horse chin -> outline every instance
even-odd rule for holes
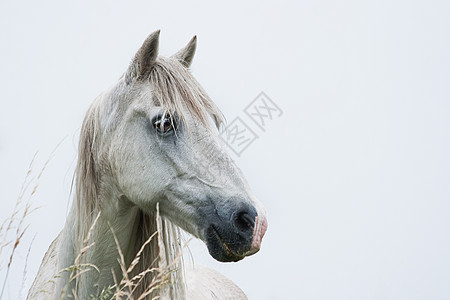
[[[211,225],[206,231],[206,239],[205,241],[209,252],[212,257],[218,261],[223,262],[236,262],[241,260],[249,254],[238,254],[231,250],[229,246],[223,239],[214,225]]]

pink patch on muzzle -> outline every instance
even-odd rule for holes
[[[268,225],[267,219],[264,215],[260,216],[258,214],[255,219],[255,225],[253,234],[253,238],[250,252],[252,253],[256,253],[260,249],[262,240],[267,229]]]

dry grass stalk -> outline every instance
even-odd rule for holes
[[[0,299],[2,299],[9,276],[9,272],[15,257],[16,252],[23,238],[29,227],[29,225],[25,225],[26,220],[28,219],[29,215],[40,207],[32,207],[32,198],[35,194],[39,186],[42,175],[48,164],[52,158],[54,153],[59,145],[52,151],[50,156],[44,164],[37,176],[33,177],[33,168],[37,155],[37,151],[34,155],[30,163],[24,180],[21,187],[19,195],[16,200],[12,214],[0,225],[0,271],[5,267],[1,265],[1,262],[4,261],[3,256],[5,250],[8,249],[10,250],[5,276],[2,289],[0,293]],[[30,186],[34,186],[33,187],[30,192]],[[29,191],[28,198],[26,196]]]
[[[162,220],[159,213],[159,205],[157,205],[156,219],[157,229],[142,245],[136,254],[129,266],[127,267],[124,255],[114,230],[110,227],[115,241],[118,252],[118,262],[120,266],[122,275],[120,282],[118,281],[117,276],[112,270],[114,284],[101,291],[99,296],[91,298],[95,300],[112,299],[119,300],[125,299],[136,300],[143,300],[150,296],[151,300],[160,298],[160,293],[165,285],[173,283],[170,279],[170,275],[176,271],[176,266],[182,258],[183,251],[176,256],[175,259],[167,264],[164,264],[164,246],[162,236]],[[77,282],[74,289],[70,291],[71,295],[74,299],[79,299],[77,280],[80,276],[94,269],[99,273],[99,269],[94,265],[82,261],[87,252],[95,243],[89,244],[90,237],[100,215],[99,212],[84,241],[83,248],[77,256],[73,265],[60,271],[59,274],[66,272],[70,272],[69,284],[64,289],[59,299],[63,299],[71,282],[75,281]],[[145,249],[156,236],[158,240],[159,255],[155,261],[150,262],[149,266],[143,271],[133,276],[133,272],[141,260]],[[144,282],[144,278],[150,274],[154,274],[152,281],[148,284],[140,295],[136,295],[136,291]],[[181,248],[184,250],[191,239]]]

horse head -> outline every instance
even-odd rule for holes
[[[241,172],[226,151],[218,130],[222,122],[221,113],[192,75],[189,70],[196,48],[196,36],[178,53],[169,58],[158,56],[159,31],[151,34],[139,49],[126,72],[116,85],[102,95],[101,102],[93,106],[101,121],[96,125],[101,141],[95,151],[93,160],[109,174],[121,201],[132,203],[144,212],[152,213],[159,204],[160,214],[187,231],[205,242],[212,257],[222,262],[237,261],[258,251],[267,226],[264,211],[252,194]]]

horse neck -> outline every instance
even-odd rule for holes
[[[160,217],[157,212],[147,214],[126,200],[116,198],[111,194],[106,197],[98,196],[104,198],[94,208],[91,212],[84,210],[78,210],[75,238],[76,242],[76,253],[80,254],[87,245],[89,249],[82,254],[79,263],[86,263],[93,264],[99,269],[99,273],[93,270],[80,277],[79,287],[89,293],[98,293],[97,288],[85,286],[83,282],[96,283],[100,291],[114,285],[115,281],[122,284],[136,283],[133,294],[136,298],[148,292],[148,300],[158,295],[163,298],[178,299],[185,298],[185,288],[183,264],[181,255],[182,251],[179,228],[166,219]],[[123,267],[127,270],[127,274],[123,274]],[[80,199],[76,199],[81,203],[86,203]],[[88,235],[90,242],[85,242]],[[122,263],[118,263],[118,257]],[[111,270],[115,273],[113,277]],[[115,201],[111,201],[111,196]]]

